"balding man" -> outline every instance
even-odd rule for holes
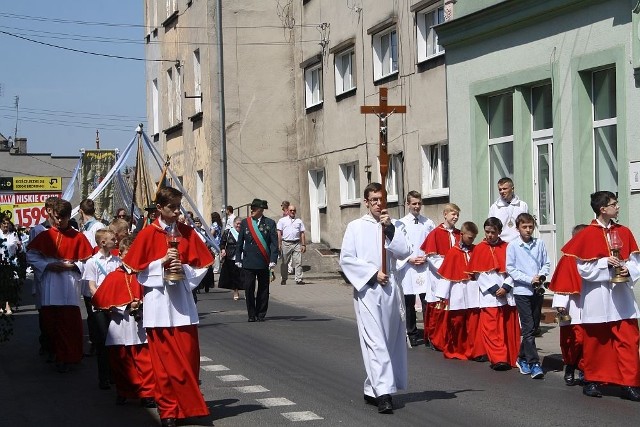
[[[280,253],[282,254],[281,273],[281,285],[285,285],[289,274],[287,265],[291,260],[295,275],[296,284],[303,284],[302,275],[301,254],[306,252],[305,229],[302,219],[296,218],[297,208],[293,205],[289,205],[287,215],[282,217],[277,224],[278,241]]]

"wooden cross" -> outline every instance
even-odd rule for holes
[[[381,209],[386,209],[386,201],[387,197],[386,186],[386,180],[388,172],[389,162],[389,156],[387,150],[387,145],[388,125],[387,120],[390,115],[397,113],[402,114],[406,113],[406,106],[396,106],[388,105],[388,89],[381,86],[379,94],[379,106],[360,106],[361,114],[374,114],[378,116],[379,120],[379,154],[380,172],[382,191]],[[383,243],[382,248],[382,272],[386,274],[386,252]]]

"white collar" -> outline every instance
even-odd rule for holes
[[[500,196],[496,202],[497,207],[517,206],[520,204],[520,200],[516,194],[514,194],[511,200],[508,202],[501,197]]]

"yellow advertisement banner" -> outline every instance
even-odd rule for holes
[[[61,177],[35,177],[32,176],[28,177],[13,177],[13,191],[62,191],[62,181]]]

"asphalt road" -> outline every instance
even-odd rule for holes
[[[394,396],[395,415],[379,415],[374,407],[363,403],[362,396],[363,368],[354,320],[271,301],[267,321],[263,323],[248,323],[243,299],[235,303],[227,291],[217,289],[200,296],[198,307],[201,314],[200,338],[202,362],[202,390],[213,414],[208,418],[190,420],[182,425],[247,426],[317,425],[330,426],[390,426],[419,425],[456,426],[474,425],[535,426],[634,425],[640,418],[640,404],[619,399],[615,394],[598,399],[584,397],[578,387],[565,387],[561,372],[548,372],[544,380],[533,380],[515,371],[494,372],[484,363],[444,360],[441,354],[421,347],[409,350],[410,388]],[[155,426],[159,424],[156,413],[131,403],[123,407],[115,406],[115,391],[98,391],[95,361],[89,357],[70,373],[59,374],[37,354],[35,310],[26,305],[15,317],[15,333],[10,342],[0,345],[0,426]]]

